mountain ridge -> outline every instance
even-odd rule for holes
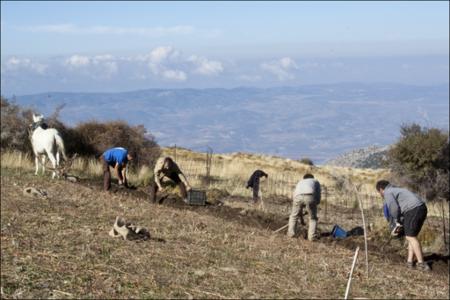
[[[164,146],[178,145],[195,150],[211,147],[216,152],[251,152],[282,156],[296,159],[307,157],[318,163],[326,161],[351,150],[371,146],[383,146],[391,144],[398,138],[400,126],[404,123],[415,122],[436,127],[448,127],[448,86],[442,85],[425,87],[400,84],[357,84],[346,83],[342,84],[310,85],[291,87],[259,88],[250,87],[195,89],[148,89],[117,93],[45,93],[15,97],[18,104],[33,107],[45,115],[51,114],[58,105],[66,104],[60,113],[61,120],[70,126],[90,120],[107,121],[121,119],[133,125],[142,124],[154,135],[158,143]]]

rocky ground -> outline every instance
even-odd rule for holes
[[[384,162],[387,151],[389,148],[388,146],[382,147],[374,146],[358,149],[345,153],[325,163],[327,165],[356,168],[365,168],[376,169],[384,167]]]

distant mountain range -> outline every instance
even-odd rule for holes
[[[72,126],[80,122],[94,119],[100,121],[122,119],[134,125],[142,124],[155,136],[158,143],[164,146],[177,145],[197,151],[205,151],[209,145],[215,153],[242,152],[264,153],[298,159],[307,157],[320,164],[350,150],[372,146],[384,146],[394,143],[399,135],[399,129],[402,124],[415,122],[428,127],[449,128],[449,84],[428,87],[393,84],[368,84],[346,83],[338,84],[272,88],[196,89],[154,89],[116,93],[64,93],[52,92],[41,94],[17,96],[15,100],[20,105],[33,107],[45,115],[51,114],[58,105],[66,104],[59,117],[63,122]]]

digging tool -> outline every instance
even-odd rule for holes
[[[276,233],[288,227],[289,223],[279,228],[272,233]],[[308,213],[306,212],[302,212],[301,221],[301,225],[304,225],[302,226],[306,225],[303,220],[303,216],[307,215]]]

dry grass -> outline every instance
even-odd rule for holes
[[[323,167],[307,165],[295,160],[287,159],[271,156],[240,153],[232,154],[213,154],[212,159],[211,175],[213,179],[212,187],[225,189],[233,195],[248,195],[249,191],[245,189],[245,185],[248,179],[255,169],[263,169],[269,176],[266,186],[268,195],[283,195],[289,198],[296,184],[303,176],[307,172],[313,173],[318,180],[324,185],[331,187],[335,187],[336,177],[346,177],[351,176],[356,183],[369,186],[373,189],[376,180],[386,174],[387,170],[363,170],[343,168],[327,166]],[[174,157],[183,170],[196,185],[202,185],[201,178],[206,175],[206,153],[191,152],[187,150],[181,149],[165,148],[162,154]]]
[[[353,185],[358,187],[358,196],[362,199],[364,209],[381,208],[382,204],[380,197],[374,188],[376,181],[389,176],[389,170],[356,169],[330,166],[310,166],[294,160],[264,155],[256,155],[240,153],[228,154],[213,154],[209,183],[206,179],[206,154],[177,148],[176,154],[174,148],[163,148],[163,155],[168,155],[174,157],[192,185],[199,188],[222,190],[234,196],[250,197],[252,192],[245,188],[248,179],[254,170],[261,169],[269,173],[269,178],[261,184],[263,198],[281,196],[290,199],[296,184],[306,172],[313,173],[323,186],[323,199],[329,203],[343,206],[357,208],[357,201],[353,189]],[[87,178],[102,178],[102,166],[98,160],[87,158],[79,157],[74,160],[70,173],[77,176]],[[29,171],[34,169],[34,163],[31,156],[18,152],[1,152],[1,167]],[[132,184],[138,186],[146,186],[151,182],[153,175],[153,170],[145,165],[135,172],[129,172],[129,179]],[[442,211],[440,203],[428,203],[429,216],[442,216]],[[446,218],[449,219],[449,208],[447,204],[444,208]]]
[[[111,193],[101,192],[99,186],[87,186],[33,175],[28,171],[19,174],[17,170],[2,167],[1,186],[1,298],[205,298],[209,299],[234,298],[343,298],[354,249],[362,240],[358,238],[340,241],[325,238],[319,242],[313,243],[300,239],[288,239],[283,232],[274,235],[262,218],[271,218],[267,215],[254,212],[244,215],[227,205],[220,207],[200,207],[153,205],[145,201],[145,194],[119,190]],[[350,297],[379,298],[444,298],[448,296],[448,277],[442,273],[403,272],[402,262],[374,250],[370,253],[371,277],[366,280],[363,264],[360,256],[354,276]],[[153,240],[138,243],[111,238],[107,235],[117,214],[150,230]],[[330,206],[329,224],[318,225],[324,228],[331,225],[334,221],[351,215],[351,211]],[[37,186],[48,193],[48,198],[26,198],[21,191],[26,186]],[[230,201],[246,203],[233,197]],[[274,215],[279,220],[284,220],[284,216]]]

